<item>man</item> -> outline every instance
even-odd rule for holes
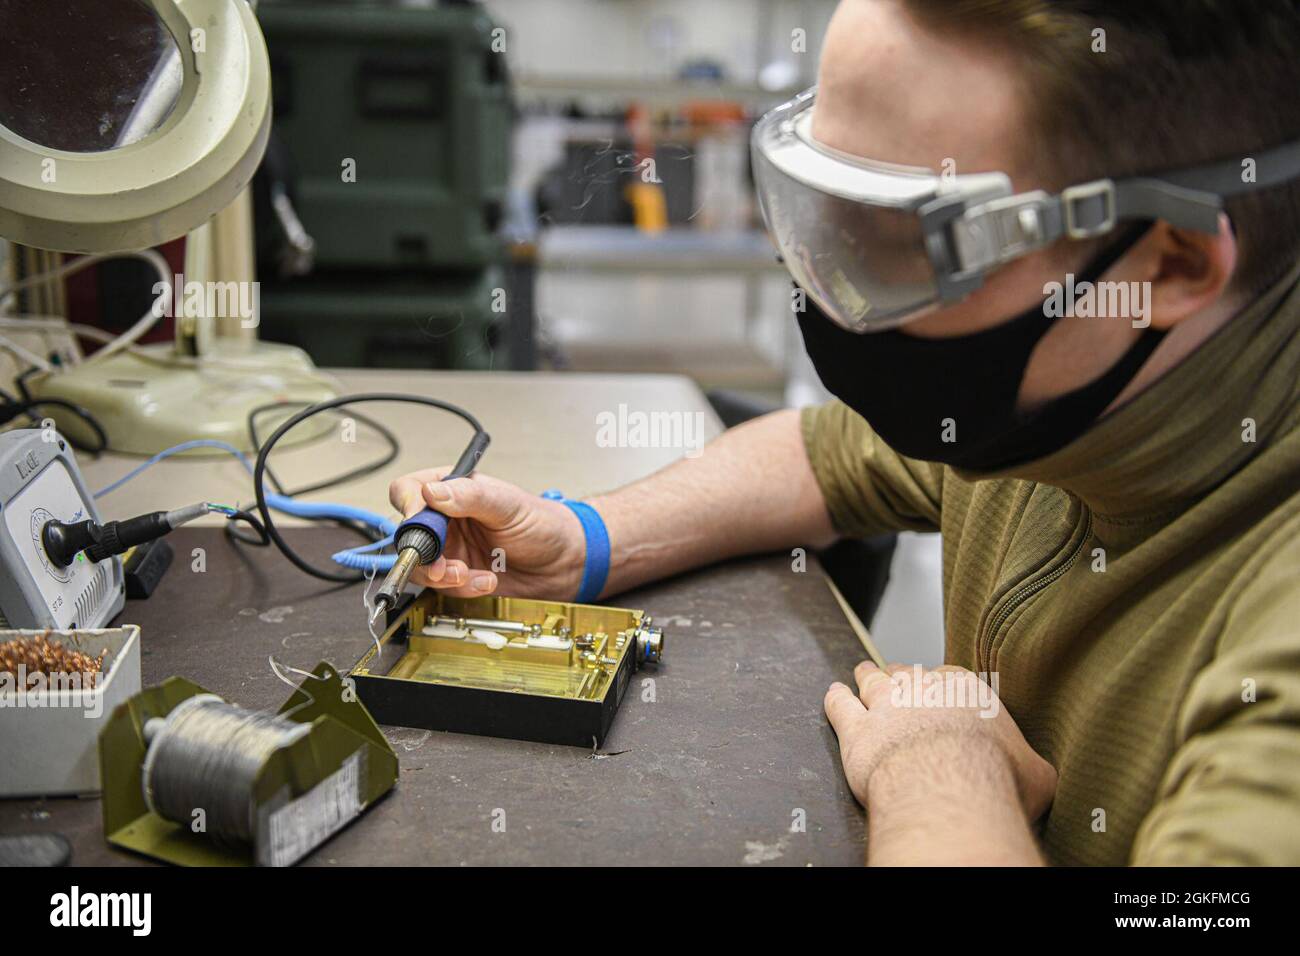
[[[441,468],[394,481],[392,504],[409,514],[428,504],[454,517],[449,554],[416,580],[457,594],[604,595],[725,557],[905,529],[943,531],[947,669],[923,679],[930,688],[996,681],[1001,708],[910,706],[907,668],[891,676],[863,663],[853,688],[835,684],[824,699],[853,792],[868,810],[868,863],[1300,864],[1300,169],[1284,147],[1300,138],[1300,4],[1286,0],[1248,6],[1227,0],[843,0],[827,33],[818,92],[761,123],[755,135],[755,173],[770,229],[798,283],[799,322],[814,365],[841,403],[770,415],[728,432],[695,458],[579,507],[537,498],[483,475],[441,484]],[[1135,291],[1120,315],[1061,308],[1057,291],[1084,283]],[[889,197],[933,189],[926,202],[889,208]],[[486,572],[493,548],[506,549],[508,574]],[[958,236],[944,215],[955,193],[962,229]],[[1108,177],[1115,188],[1061,191]],[[978,282],[958,266],[983,263]]]

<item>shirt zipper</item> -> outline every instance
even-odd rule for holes
[[[997,633],[1013,611],[1031,597],[1051,584],[1067,573],[1083,551],[1091,535],[1092,517],[1090,512],[1086,512],[1086,522],[1084,530],[1076,546],[1063,562],[1041,577],[1024,585],[1009,595],[1000,611],[996,614],[986,632],[986,636],[981,646],[980,660],[984,665],[984,672],[991,672],[993,667],[992,654]]]

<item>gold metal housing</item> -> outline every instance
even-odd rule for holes
[[[659,663],[664,637],[644,611],[510,597],[454,598],[427,589],[391,620],[388,629],[351,671],[361,699],[379,722],[591,747],[604,738],[633,673],[644,663]]]

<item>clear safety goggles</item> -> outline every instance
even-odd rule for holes
[[[768,230],[795,281],[835,323],[854,332],[870,332],[894,327],[970,295],[994,269],[1062,238],[1089,239],[1110,233],[1120,221],[1161,219],[1180,227],[1216,233],[1224,197],[1281,183],[1300,175],[1300,141],[1256,153],[1255,180],[1247,183],[1239,158],[1155,176],[1097,180],[1072,186],[1055,195],[1039,190],[1013,194],[1010,178],[1001,172],[953,175],[850,156],[818,143],[811,135],[816,87],[762,116],[752,132],[751,151],[757,194]]]

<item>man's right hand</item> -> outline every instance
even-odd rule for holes
[[[515,486],[479,473],[443,482],[451,467],[418,471],[392,481],[389,491],[390,503],[406,518],[429,506],[450,518],[443,554],[430,565],[417,568],[410,578],[415,585],[432,587],[454,596],[473,597],[498,592],[502,595],[572,600],[580,586],[585,558],[585,537],[579,518],[564,504],[527,493]]]
[[[685,457],[649,477],[590,500],[605,524],[612,549],[604,594],[616,594],[654,580],[737,555],[803,547],[826,547],[837,537],[803,444],[799,412],[786,409],[738,426],[707,445],[702,456]],[[416,585],[436,587],[457,596],[501,595],[573,600],[580,586],[586,557],[586,539],[579,518],[564,504],[542,498],[482,474],[442,483],[450,468],[437,468],[406,475],[390,484],[390,501],[406,518],[429,506],[451,518],[444,558],[412,574]]]

